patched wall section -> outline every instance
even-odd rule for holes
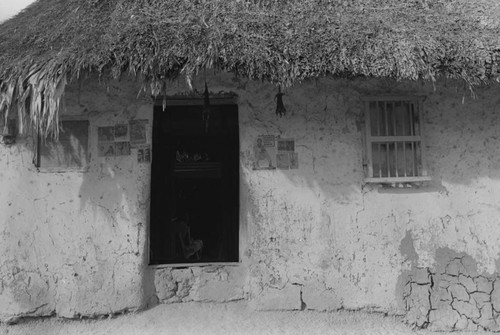
[[[241,266],[233,266],[213,265],[215,266],[180,268],[165,268],[156,270],[154,280],[157,300],[161,303],[170,303],[194,301],[228,302],[246,298],[245,287],[247,272],[245,268]]]
[[[495,274],[478,273],[477,268],[477,263],[472,257],[464,253],[458,253],[446,248],[437,250],[437,263],[434,267],[428,268],[416,267],[404,274],[404,290],[403,299],[406,305],[407,312],[406,317],[407,321],[419,327],[437,331],[475,331],[479,330],[500,331],[500,276]]]

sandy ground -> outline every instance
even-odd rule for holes
[[[303,334],[311,335],[318,334],[324,335],[329,334],[355,335],[370,334],[412,334],[416,335],[431,334],[431,332],[413,330],[407,326],[398,317],[387,317],[381,314],[372,313],[339,311],[332,313],[308,311],[284,311],[262,312],[252,310],[244,301],[223,304],[201,303],[191,303],[160,305],[145,311],[127,314],[108,319],[92,320],[67,320],[56,318],[49,318],[24,320],[14,325],[0,325],[0,334],[17,335],[24,334],[77,335],[112,335],[153,334],[157,335],[168,334]],[[440,335],[445,333],[434,333]]]

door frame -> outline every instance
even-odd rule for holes
[[[148,211],[148,218],[147,237],[146,241],[147,245],[147,264],[152,267],[158,268],[169,267],[180,267],[222,265],[236,266],[241,264],[241,254],[244,242],[241,238],[247,234],[242,234],[242,230],[241,200],[242,196],[241,181],[241,167],[238,158],[238,209],[237,218],[238,222],[237,245],[237,251],[238,261],[229,261],[202,263],[171,263],[151,264],[151,205]],[[197,96],[192,97],[184,96],[157,96],[154,100],[153,110],[160,107],[164,110],[170,106],[202,106],[205,98]],[[240,133],[239,128],[240,122],[239,113],[238,98],[236,94],[232,93],[213,96],[215,97],[210,96],[210,106],[225,105],[235,105],[236,109],[238,125],[238,150],[241,151],[240,146]],[[153,115],[153,122],[152,130],[153,132],[155,122]],[[153,182],[151,173],[150,185]],[[153,156],[153,141],[151,150]],[[152,170],[153,163],[149,166]]]

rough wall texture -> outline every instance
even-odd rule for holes
[[[184,302],[191,301],[209,301],[224,302],[244,299],[245,295],[243,285],[246,279],[247,274],[243,267],[224,266],[195,267],[178,269],[165,268],[156,270],[154,281],[157,299],[162,303]]]
[[[90,145],[91,163],[87,172],[64,172],[58,173],[39,171],[33,166],[34,145],[32,137],[18,139],[17,145],[0,147],[0,177],[2,181],[0,221],[0,319],[6,320],[21,315],[48,315],[55,314],[65,317],[114,313],[118,311],[137,308],[143,304],[143,274],[149,194],[149,165],[140,165],[132,156],[111,158],[97,157],[97,125],[110,125],[136,118],[147,119],[151,117],[151,101],[137,100],[129,95],[136,85],[110,86],[108,92],[104,86],[92,85],[84,93],[77,87],[69,89],[67,93],[67,114],[88,116],[90,121]]]
[[[45,315],[55,313],[61,316],[92,315],[136,308],[157,302],[250,300],[256,309],[365,309],[407,315],[409,322],[438,329],[496,329],[496,282],[500,249],[498,221],[500,210],[496,200],[500,194],[500,140],[498,136],[499,99],[494,88],[480,89],[476,100],[471,99],[461,83],[438,82],[436,90],[429,84],[366,79],[309,81],[287,90],[284,97],[287,114],[282,119],[275,116],[277,88],[267,84],[218,75],[207,79],[211,91],[234,91],[238,96],[240,127],[240,265],[181,269],[147,267],[147,237],[150,164],[139,164],[132,157],[104,158],[95,156],[95,133],[91,145],[93,156],[87,173],[39,173],[31,165],[32,152],[29,140],[20,140],[15,146],[0,146],[0,177],[4,185],[1,192],[0,301],[2,320],[18,315]],[[389,189],[363,184],[362,95],[413,94],[426,95],[423,131],[425,142],[424,160],[434,180],[429,187],[406,189]],[[109,83],[109,89],[92,81],[85,81],[68,90],[68,111],[77,114],[88,113],[93,128],[133,119],[152,119],[151,99],[137,98],[138,87],[131,82]],[[295,170],[253,171],[253,147],[256,136],[267,134],[294,139],[300,167]],[[188,88],[181,81],[172,83],[169,94],[185,92]],[[460,264],[464,267],[458,274],[449,269]],[[445,312],[449,321],[436,322]],[[200,80],[193,85],[201,90],[204,83]]]
[[[444,248],[437,251],[437,264],[432,268],[414,268],[404,274],[405,282],[403,298],[406,304],[407,313],[406,317],[409,322],[420,327],[427,327],[432,330],[442,331],[467,330],[472,331],[481,330],[500,331],[500,276],[496,274],[478,274],[477,265],[474,259],[468,255],[463,253],[458,254],[450,249]]]

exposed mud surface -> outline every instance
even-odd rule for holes
[[[261,312],[253,310],[243,301],[224,304],[198,303],[188,303],[159,305],[146,311],[97,320],[69,320],[54,318],[24,320],[14,325],[0,325],[0,334],[16,335],[25,334],[69,335],[73,334],[86,335],[109,335],[118,334],[122,335],[143,334],[319,334],[340,334],[344,335],[355,334],[432,334],[427,331],[416,331],[405,325],[400,318],[376,313],[342,311],[338,312],[288,311],[273,311]]]

